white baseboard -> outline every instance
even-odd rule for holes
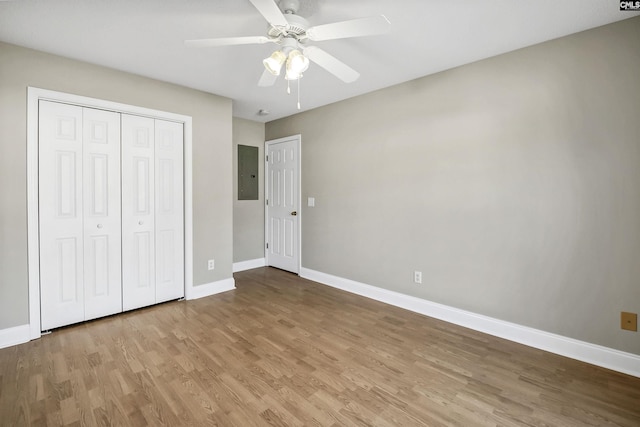
[[[640,356],[520,325],[481,315],[411,296],[305,268],[300,268],[300,276],[307,279],[395,306],[505,339],[616,371],[631,375],[640,378]]]
[[[190,291],[187,292],[186,299],[190,300],[204,297],[235,289],[235,280],[232,278],[227,279],[190,288],[186,288]],[[0,330],[0,349],[24,343],[39,337],[31,337],[31,328],[29,324],[19,326]]]
[[[29,323],[24,325],[18,326],[0,330],[0,348],[4,348],[24,343],[30,341],[30,327]]]
[[[235,284],[235,280],[232,278],[222,280],[210,283],[192,287],[186,296],[186,299],[189,300],[197,299],[213,295],[231,290],[236,289]]]
[[[233,273],[238,272],[256,268],[263,267],[266,265],[266,259],[264,258],[255,259],[233,263]]]

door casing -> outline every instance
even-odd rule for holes
[[[29,315],[30,339],[36,339],[41,336],[40,321],[40,278],[39,233],[38,214],[39,210],[38,189],[38,123],[39,119],[38,106],[40,100],[45,100],[76,105],[83,107],[102,109],[120,113],[136,115],[182,123],[184,127],[184,240],[185,257],[184,262],[185,296],[187,300],[195,296],[193,284],[193,220],[192,210],[193,204],[192,181],[192,118],[188,116],[82,96],[28,86],[27,95],[27,216],[28,222],[27,226],[29,303]]]

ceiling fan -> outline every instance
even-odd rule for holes
[[[280,48],[263,61],[265,69],[257,85],[265,87],[274,85],[284,64],[286,72],[285,80],[299,80],[311,61],[323,68],[344,82],[349,83],[358,79],[360,74],[338,59],[316,46],[308,45],[308,41],[321,41],[381,34],[390,30],[390,23],[384,15],[356,19],[315,26],[311,26],[307,20],[296,14],[299,9],[299,0],[280,0],[278,5],[275,0],[249,0],[270,24],[266,36],[233,37],[191,40],[184,41],[187,46],[200,47],[212,47],[251,44],[275,43]]]

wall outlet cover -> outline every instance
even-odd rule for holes
[[[414,283],[419,284],[423,283],[422,282],[422,272],[418,271],[414,271]]]
[[[623,312],[621,312],[621,329],[626,330],[632,331],[636,331],[637,333],[637,313]]]

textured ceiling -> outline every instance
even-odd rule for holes
[[[261,35],[266,33],[267,23],[248,0],[0,0],[0,40],[201,90],[233,99],[234,116],[260,121],[267,121],[297,113],[294,86],[291,95],[286,94],[286,82],[282,78],[271,88],[258,87],[257,82],[263,72],[262,61],[277,47],[272,44],[195,49],[183,46],[184,39]],[[615,0],[345,0],[302,0],[299,13],[315,25],[381,14],[387,15],[392,25],[390,34],[314,43],[361,73],[360,79],[347,85],[313,63],[301,81],[301,110],[306,110],[562,36],[636,16],[639,12],[621,12]],[[271,113],[264,117],[256,115],[261,108]]]

